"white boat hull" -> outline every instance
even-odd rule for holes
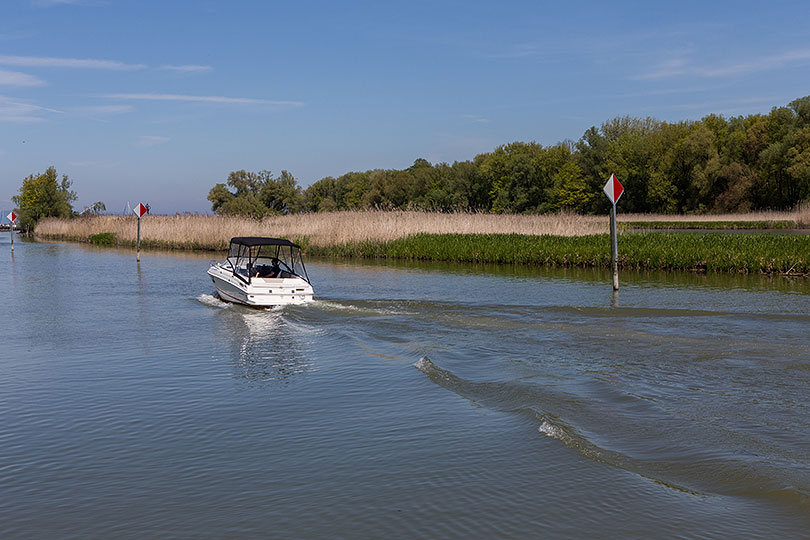
[[[221,264],[211,265],[207,273],[212,280],[221,300],[245,305],[262,307],[283,305],[304,304],[313,300],[313,288],[306,280],[298,277],[286,278],[253,278],[247,283],[235,276],[230,268]]]

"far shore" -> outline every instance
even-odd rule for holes
[[[221,250],[227,248],[230,238],[236,236],[266,236],[287,238],[302,245],[325,248],[365,242],[386,242],[420,234],[517,234],[533,236],[548,235],[569,237],[609,233],[609,217],[564,213],[540,215],[469,213],[447,213],[412,211],[345,211],[272,216],[261,220],[239,217],[199,215],[147,215],[142,218],[142,245],[173,249]],[[798,228],[810,226],[810,206],[790,212],[760,212],[740,214],[678,216],[674,215],[619,214],[618,221],[623,228],[683,228],[678,225],[693,228],[744,228],[748,224],[761,228]],[[93,235],[113,233],[119,245],[134,245],[137,233],[135,216],[99,215],[72,219],[46,218],[37,225],[34,233],[38,237],[88,242]]]
[[[259,221],[246,218],[201,215],[145,216],[141,224],[141,248],[211,251],[225,251],[232,236],[265,236],[286,238],[299,244],[311,255],[334,257],[393,258],[399,259],[589,267],[610,266],[609,223],[607,216],[582,216],[573,214],[519,215],[401,211],[351,211],[275,216]],[[619,223],[625,231],[620,234],[619,264],[622,268],[776,274],[799,276],[810,276],[810,235],[775,236],[768,234],[736,235],[705,233],[630,232],[635,229],[678,228],[768,229],[807,228],[810,224],[810,210],[792,212],[769,212],[715,216],[680,216],[620,215]],[[66,220],[49,218],[36,225],[35,236],[39,238],[133,247],[136,243],[137,219],[133,216],[103,215]]]

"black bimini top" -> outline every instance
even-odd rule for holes
[[[231,244],[237,244],[250,247],[267,245],[274,246],[282,246],[300,249],[300,246],[285,239],[265,237],[233,237],[231,240]]]

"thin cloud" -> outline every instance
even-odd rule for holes
[[[463,114],[462,118],[470,121],[476,123],[489,123],[489,119],[475,115],[467,114]]]
[[[44,113],[63,113],[63,111],[40,106],[15,100],[4,96],[0,96],[0,122],[29,123],[45,121]]]
[[[163,65],[158,69],[163,70],[174,71],[186,73],[205,72],[213,70],[213,66],[201,65]]]
[[[303,106],[305,103],[298,101],[282,101],[252,98],[217,96],[199,96],[176,94],[130,93],[123,93],[121,94],[108,94],[100,96],[109,99],[134,100],[167,101],[202,102],[228,104],[254,104],[284,106]]]
[[[98,106],[83,106],[70,109],[70,111],[78,114],[101,115],[114,115],[128,113],[133,111],[134,107],[130,105],[100,105]]]
[[[138,137],[137,146],[142,147],[150,147],[158,145],[164,144],[170,141],[169,137],[162,136],[148,135]]]
[[[4,70],[0,69],[0,86],[9,86],[30,87],[43,86],[47,84],[46,82],[35,76],[19,72]]]
[[[148,67],[142,64],[128,64],[118,61],[94,59],[83,59],[67,58],[0,55],[0,65],[24,67],[45,67],[79,69],[98,69],[124,71],[139,70]]]
[[[810,62],[810,49],[801,49],[768,56],[763,56],[746,61],[717,66],[700,66],[691,64],[687,58],[682,57],[670,59],[662,64],[654,71],[632,77],[635,80],[657,80],[688,76],[708,78],[715,78],[730,77],[755,73],[788,67],[803,64]]]

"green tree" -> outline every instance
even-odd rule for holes
[[[21,226],[25,228],[35,226],[40,219],[48,217],[70,218],[73,213],[72,203],[76,201],[77,197],[76,193],[70,189],[72,181],[68,179],[67,175],[63,175],[60,182],[56,169],[52,165],[44,173],[36,175],[33,174],[24,179],[19,191],[19,194],[11,198],[17,207]]]
[[[594,195],[589,189],[582,175],[582,171],[578,165],[572,161],[567,161],[553,176],[554,186],[549,191],[549,197],[548,210],[555,211],[563,210],[577,212],[582,212],[587,206]]]
[[[240,215],[260,219],[270,214],[298,212],[304,208],[304,200],[302,192],[295,179],[288,171],[284,170],[279,178],[275,178],[270,171],[250,172],[240,170],[231,172],[226,183],[218,183],[209,191],[208,199],[212,204],[212,210],[216,213],[222,215]]]
[[[312,212],[325,211],[333,211],[337,209],[337,198],[336,180],[330,176],[315,182],[305,189],[303,193],[305,209]]]
[[[282,170],[281,175],[275,179],[269,171],[261,171],[259,174],[259,180],[261,187],[259,196],[262,203],[268,208],[271,213],[296,213],[300,211],[304,208],[304,200],[302,191],[293,175],[286,170]]]

